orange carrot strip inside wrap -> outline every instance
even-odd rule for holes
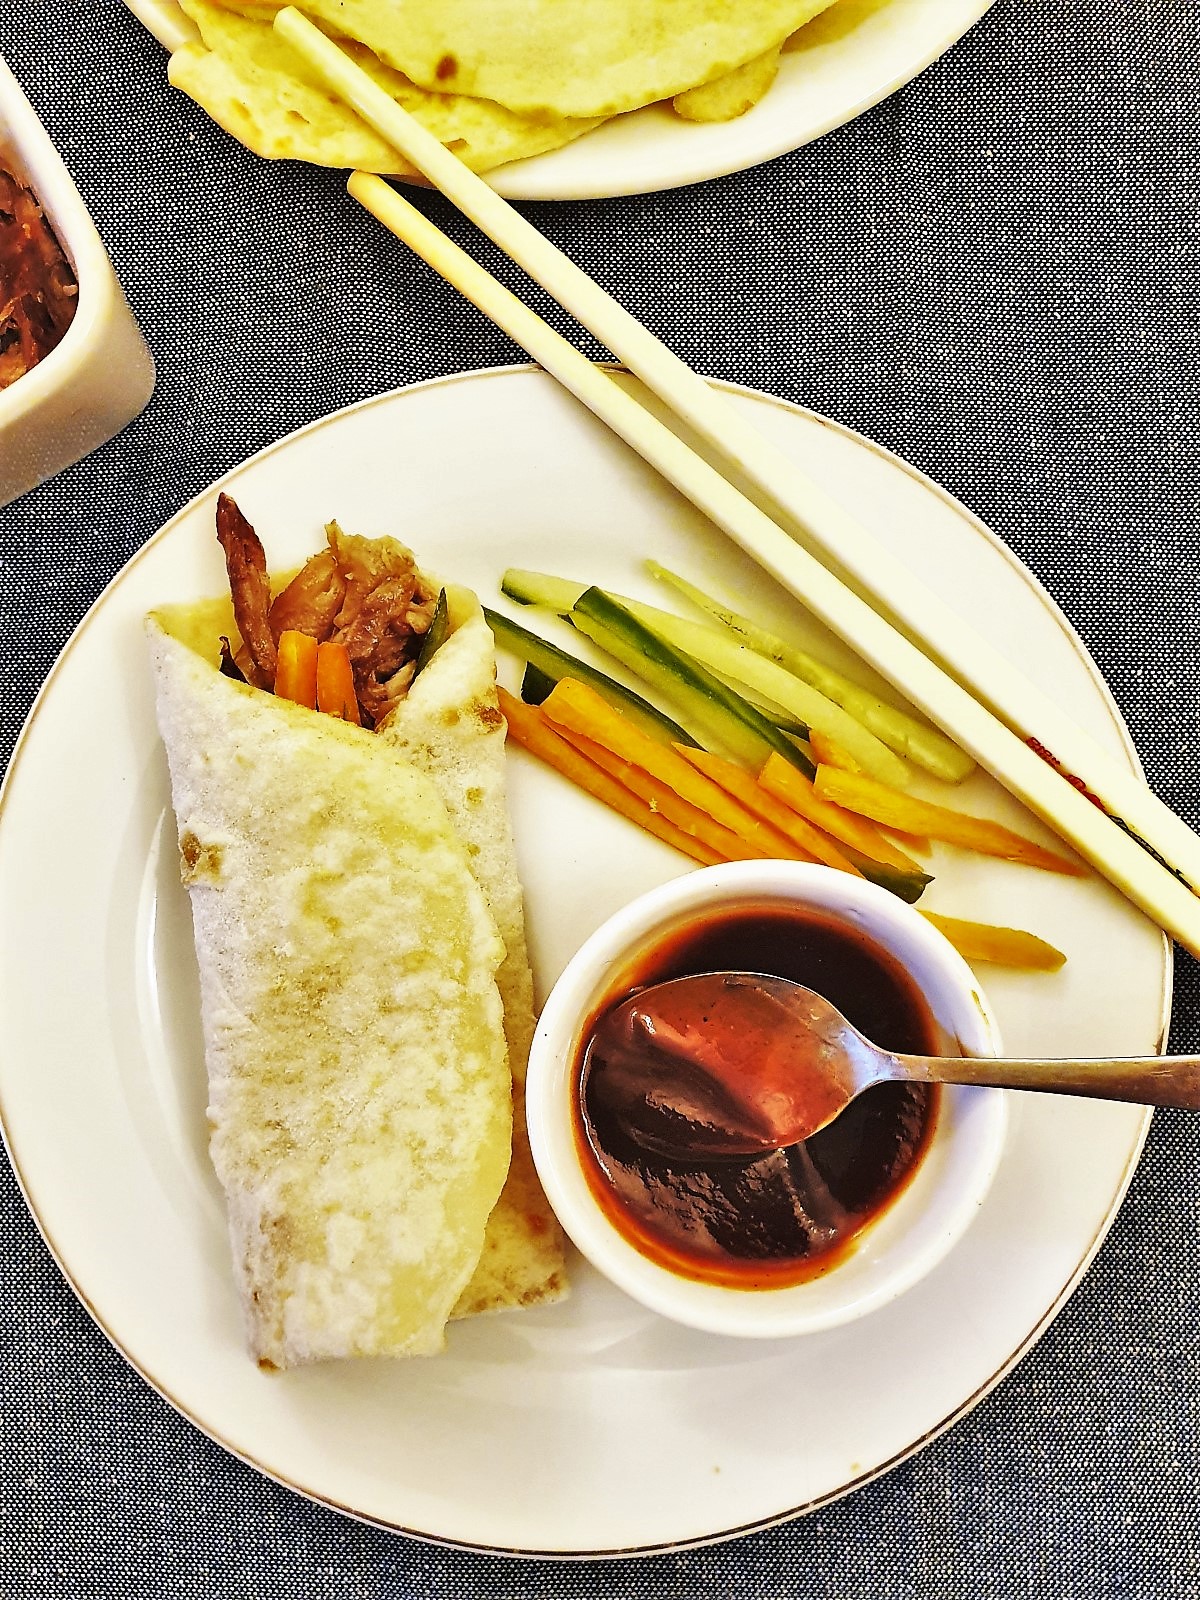
[[[361,722],[352,668],[345,645],[334,641],[329,641],[319,645],[317,657],[316,688],[317,705],[320,710],[356,724]]]
[[[274,691],[276,695],[314,709],[317,705],[318,644],[316,640],[307,634],[296,630],[284,630],[279,636]]]

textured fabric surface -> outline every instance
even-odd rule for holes
[[[882,441],[947,486],[1005,538],[1059,599],[1105,673],[1159,792],[1193,822],[1200,821],[1200,699],[1194,625],[1200,580],[1200,11],[1194,0],[1001,0],[959,47],[879,108],[803,150],[746,174],[655,197],[534,208],[539,224],[696,366],[808,404]],[[506,1562],[415,1545],[312,1507],[232,1460],[161,1402],[110,1348],[60,1280],[7,1171],[0,1178],[0,1593],[9,1599],[423,1600],[433,1596],[885,1597],[889,1600],[1091,1599],[1200,1594],[1200,1118],[1160,1113],[1125,1207],[1096,1264],[1038,1346],[969,1418],[891,1475],[805,1521],[713,1549],[610,1566]],[[516,359],[505,339],[400,251],[344,197],[340,177],[252,160],[166,86],[163,55],[115,0],[0,5],[0,46],[44,118],[91,207],[159,364],[151,407],[115,442],[0,514],[0,763],[6,758],[36,690],[80,615],[124,560],[188,497],[255,449],[332,408],[414,379]],[[1194,962],[1179,958],[1172,1046],[1200,1050],[1200,987]],[[437,198],[421,202],[457,238],[470,232]]]

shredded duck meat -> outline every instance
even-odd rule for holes
[[[396,540],[386,537],[371,539],[345,533],[335,521],[326,528],[330,549],[345,580],[345,596],[335,620],[335,637],[342,638],[355,622],[366,601],[385,580],[413,578],[413,597],[422,601],[429,598],[431,592],[417,573],[411,553]],[[404,618],[403,625],[414,631]]]
[[[34,195],[0,165],[0,389],[17,380],[48,355],[59,342],[73,318],[78,298],[75,276]]]
[[[242,641],[235,665],[254,686],[274,691],[279,637],[287,630],[307,634],[319,643],[336,643],[344,646],[353,673],[355,690],[363,725],[374,726],[406,692],[415,671],[416,659],[437,607],[437,592],[417,570],[411,553],[392,538],[369,539],[344,533],[335,522],[327,526],[329,548],[311,557],[273,600],[262,543],[232,498],[222,493],[217,506],[217,536],[224,550],[235,619]]]
[[[277,644],[282,631],[293,630],[305,633],[321,642],[331,637],[335,622],[346,596],[346,579],[339,569],[335,552],[331,549],[312,557],[273,601],[269,614],[270,629]]]

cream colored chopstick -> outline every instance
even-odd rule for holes
[[[1081,729],[831,497],[502,198],[372,82],[362,70],[299,13],[290,7],[277,16],[276,28],[366,120],[515,261],[596,336],[714,450],[765,494],[773,509],[795,525],[932,656],[1063,772],[1081,780],[1111,814],[1191,885],[1200,888],[1200,838],[1139,779]]]
[[[860,654],[1159,924],[1195,953],[1200,954],[1200,900],[1082,795],[1068,785],[1016,735],[803,548],[625,391],[603,368],[593,364],[440,231],[393,188],[375,175],[355,173],[349,181],[350,194],[528,351],[548,371]]]
[[[693,451],[486,272],[382,180],[359,172],[350,179],[350,193],[499,325],[884,676],[1167,931],[1200,955],[1200,898],[1036,754],[1030,746],[818,561]],[[495,205],[504,218],[527,229],[523,219],[375,86],[348,58],[297,12],[280,12],[275,27],[309,59],[331,86],[478,222]],[[543,250],[576,275],[579,271],[533,229],[528,231],[542,249],[516,257],[584,321],[578,301],[568,302],[541,271]],[[704,385],[583,274],[578,274],[589,293],[632,325],[650,346],[702,390]],[[585,320],[613,348],[618,347],[599,317]],[[1157,800],[1153,803],[1199,847],[1200,841]],[[1133,779],[1131,786],[1140,797],[1150,793]],[[722,408],[722,427],[737,416]],[[671,399],[665,386],[657,383],[656,392]],[[1086,780],[1096,789],[1094,771],[1088,770]],[[459,200],[464,188],[473,204]]]

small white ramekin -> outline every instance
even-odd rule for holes
[[[576,1071],[583,1027],[636,961],[670,931],[739,905],[801,905],[855,927],[898,959],[914,981],[941,1028],[965,1055],[998,1055],[1001,1046],[995,1022],[972,971],[944,937],[911,907],[869,882],[818,865],[756,860],[700,869],[649,892],[609,919],[572,958],[546,1001],[533,1042],[526,1088],[529,1132],[535,1163],[548,1198],[568,1236],[597,1269],[641,1304],[680,1323],[720,1334],[762,1337],[798,1335],[843,1324],[886,1304],[927,1275],[963,1235],[984,1200],[1002,1151],[1007,1115],[1006,1099],[999,1090],[944,1087],[934,1134],[912,1178],[880,1216],[863,1230],[850,1253],[823,1275],[791,1286],[758,1290],[726,1287],[682,1276],[646,1257],[612,1224],[590,1188],[579,1154]]]
[[[130,311],[97,230],[65,165],[6,63],[0,57],[0,160],[33,192],[70,263],[79,286],[76,311],[60,342],[31,370],[0,391],[0,507],[33,488],[112,438],[143,409],[153,391],[154,369],[151,356]]]

